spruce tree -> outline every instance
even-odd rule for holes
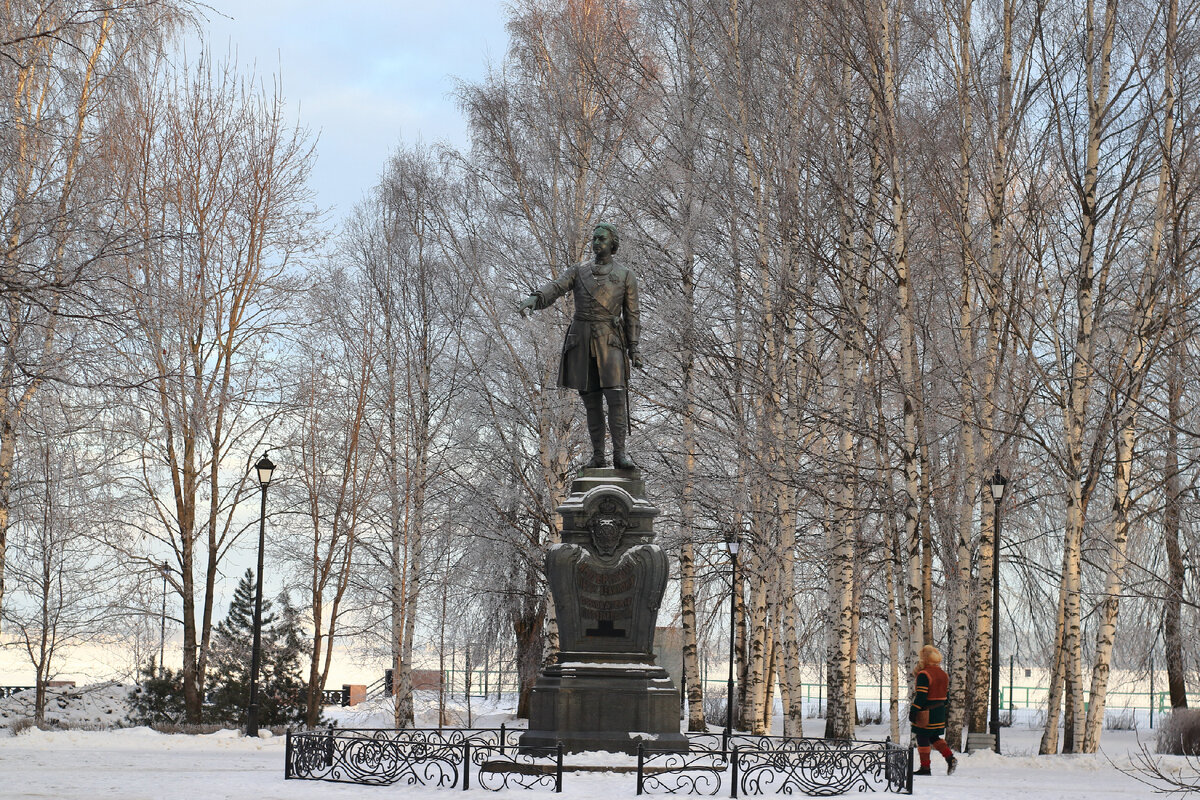
[[[213,638],[209,676],[210,702],[205,709],[205,717],[215,722],[243,724],[248,704],[253,635],[254,593],[254,572],[248,568],[237,586],[227,614],[217,627]],[[259,692],[259,723],[264,726],[292,723],[303,719],[304,710],[300,658],[301,650],[298,615],[285,594],[282,599],[283,613],[279,619],[272,612],[273,604],[265,597],[263,603],[261,657],[258,686]]]
[[[160,671],[157,667],[155,659],[152,655],[149,663],[141,669],[142,679],[130,697],[132,707],[128,715],[128,722],[137,725],[157,725],[182,722],[185,713],[182,670],[177,672],[167,668]]]

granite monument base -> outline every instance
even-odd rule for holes
[[[680,731],[680,694],[663,668],[647,664],[567,663],[546,667],[532,691],[530,713],[530,730],[520,737],[521,748],[553,747],[561,740],[565,752],[604,751],[636,754],[639,741],[651,748],[687,752],[688,739]]]
[[[680,697],[666,670],[656,664],[653,649],[656,618],[668,578],[667,554],[654,542],[653,519],[659,511],[648,501],[640,470],[583,469],[573,482],[571,494],[557,510],[562,518],[562,541],[548,550],[544,564],[557,615],[560,649],[555,663],[544,668],[531,695],[529,731],[520,738],[521,748],[553,747],[560,740],[568,753],[595,750],[636,753],[639,740],[657,748],[687,751],[687,738],[679,732]]]

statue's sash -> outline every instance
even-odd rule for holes
[[[614,318],[619,317],[622,311],[617,291],[615,289],[616,282],[612,281],[613,273],[605,276],[603,282],[593,274],[593,264],[586,264],[581,266],[578,272],[578,279],[582,289],[587,294],[600,306]],[[614,273],[620,267],[613,265],[612,269]]]

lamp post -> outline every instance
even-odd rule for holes
[[[247,713],[247,736],[258,736],[258,679],[260,666],[263,576],[263,567],[265,536],[265,519],[267,491],[275,466],[265,453],[255,465],[261,490],[260,528],[258,545],[252,653],[249,698]]]
[[[164,561],[160,566],[163,581],[162,598],[162,608],[160,620],[160,636],[159,671],[160,677],[165,675],[164,663],[165,651],[165,628],[166,610],[168,583],[168,576],[171,571],[171,567],[168,562]]]
[[[723,750],[728,751],[728,745],[732,730],[734,687],[734,661],[736,646],[736,607],[737,585],[737,559],[740,543],[736,535],[731,535],[726,539],[726,544],[731,560],[730,629],[727,693],[727,704],[726,723],[723,738]]]
[[[993,500],[994,519],[993,532],[993,588],[991,674],[991,713],[990,726],[994,739],[994,749],[997,754],[1001,753],[1000,742],[999,696],[1000,671],[999,666],[999,620],[1000,616],[999,593],[1000,533],[1000,509],[1008,480],[996,469],[993,476],[989,480],[989,486]]]

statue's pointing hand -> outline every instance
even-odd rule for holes
[[[518,305],[518,312],[523,318],[527,316],[528,312],[535,310],[538,299],[536,295],[531,295]]]

